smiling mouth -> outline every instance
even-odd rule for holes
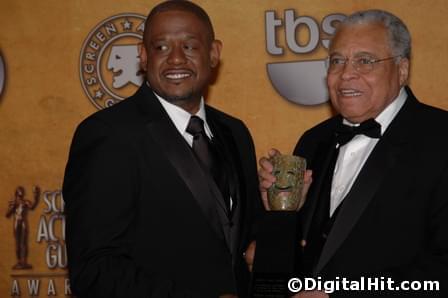
[[[181,70],[183,71],[168,71],[164,73],[164,76],[167,80],[176,81],[187,79],[191,77],[193,72],[189,71]]]
[[[338,92],[338,94],[343,96],[346,97],[357,97],[362,95],[362,92],[359,91],[354,89],[339,89]]]
[[[290,192],[292,187],[290,186],[284,186],[286,187],[277,186],[276,184],[275,189],[276,189],[282,192]]]

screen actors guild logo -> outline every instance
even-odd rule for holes
[[[98,24],[89,34],[85,40],[81,50],[80,59],[80,77],[83,89],[91,101],[99,110],[110,106],[122,100],[132,94],[143,83],[143,74],[140,70],[139,64],[138,45],[142,41],[144,29],[145,17],[139,14],[125,13],[107,18]]]
[[[1,97],[4,88],[5,82],[6,73],[5,68],[5,64],[3,60],[3,58],[1,52],[0,53],[0,95]]]
[[[40,188],[38,186],[34,186],[33,191],[34,200],[31,202],[25,198],[25,188],[22,186],[18,186],[15,192],[14,199],[9,202],[8,210],[6,216],[7,217],[13,217],[13,229],[14,233],[17,262],[13,267],[13,269],[32,269],[31,265],[27,263],[28,247],[28,239],[29,227],[27,215],[29,210],[33,210],[38,204],[41,192]]]

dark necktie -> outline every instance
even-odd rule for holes
[[[346,125],[341,122],[336,130],[336,140],[339,145],[342,146],[352,140],[354,136],[362,134],[372,138],[381,138],[381,125],[372,118],[363,122],[358,126],[352,126]]]
[[[193,143],[192,148],[195,155],[203,168],[211,174],[215,182],[220,190],[224,200],[227,210],[230,208],[230,203],[229,184],[222,162],[219,158],[219,154],[213,150],[212,145],[205,132],[204,127],[204,123],[202,119],[196,116],[191,116],[189,123],[187,127],[186,131],[193,136]]]
[[[186,131],[193,136],[193,146],[192,144],[193,151],[196,157],[204,168],[210,172],[212,172],[213,164],[213,159],[209,141],[204,129],[204,123],[202,119],[196,116],[191,116],[189,123],[187,127]]]

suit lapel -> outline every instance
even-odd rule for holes
[[[334,254],[346,238],[377,191],[387,173],[394,164],[396,150],[391,145],[384,141],[380,141],[377,145],[359,174],[347,196],[345,197],[340,210],[323,248],[317,265],[315,269],[315,273],[320,271]]]
[[[321,195],[321,191],[323,188],[323,184],[333,156],[336,144],[334,138],[332,140],[324,142],[318,147],[320,152],[316,152],[316,157],[314,161],[313,172],[315,173],[319,173],[319,177],[316,177],[309,192],[310,196],[306,199],[311,203],[304,205],[303,216],[302,223],[302,239],[307,239],[313,217],[316,211],[316,207],[319,199]]]
[[[328,262],[347,237],[369,204],[374,198],[388,172],[394,167],[403,149],[404,145],[409,140],[413,123],[412,118],[417,102],[410,90],[407,90],[409,95],[405,104],[390,125],[381,139],[377,144],[367,160],[355,181],[351,189],[345,198],[329,235],[323,249],[317,265],[313,273],[316,274],[320,272]]]
[[[223,118],[212,109],[206,106],[207,116],[207,121],[213,134],[213,140],[220,151],[220,154],[223,159],[223,171],[226,171],[228,178],[229,187],[232,198],[232,207],[229,213],[227,213],[228,208],[224,205],[224,200],[221,193],[214,182],[212,187],[216,190],[218,203],[223,207],[219,210],[221,217],[222,223],[224,227],[224,232],[230,249],[233,254],[236,252],[239,232],[239,215],[242,211],[243,204],[241,204],[241,188],[245,183],[240,184],[239,181],[243,181],[243,176],[238,176],[242,169],[236,169],[241,163],[240,154],[235,143],[235,139],[229,126],[225,122]]]
[[[179,133],[169,117],[150,89],[144,83],[138,94],[138,104],[142,112],[147,114],[145,118],[149,120],[146,126],[148,133],[157,145],[161,148],[160,152],[167,158],[181,179],[186,185],[190,191],[204,215],[210,223],[212,228],[220,239],[225,239],[219,219],[217,215],[216,206],[214,199],[217,195],[215,187],[210,187],[210,176],[206,175],[197,161],[190,147]]]
[[[207,121],[214,135],[214,140],[219,148],[221,154],[224,159],[224,166],[226,166],[229,180],[230,188],[234,190],[232,198],[232,210],[229,215],[230,219],[239,204],[241,191],[239,181],[244,178],[240,176],[236,177],[237,173],[241,173],[240,169],[235,169],[237,166],[242,164],[241,161],[240,154],[237,149],[233,135],[229,127],[219,119],[211,109],[207,109]],[[224,200],[220,201],[224,203]]]

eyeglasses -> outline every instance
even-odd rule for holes
[[[380,62],[389,60],[402,56],[398,55],[381,59],[376,59],[372,57],[366,56],[362,56],[351,59],[345,57],[337,56],[329,57],[326,62],[327,66],[328,73],[338,73],[342,71],[350,60],[352,65],[356,71],[362,74],[366,74],[370,72],[374,69],[374,65]]]

